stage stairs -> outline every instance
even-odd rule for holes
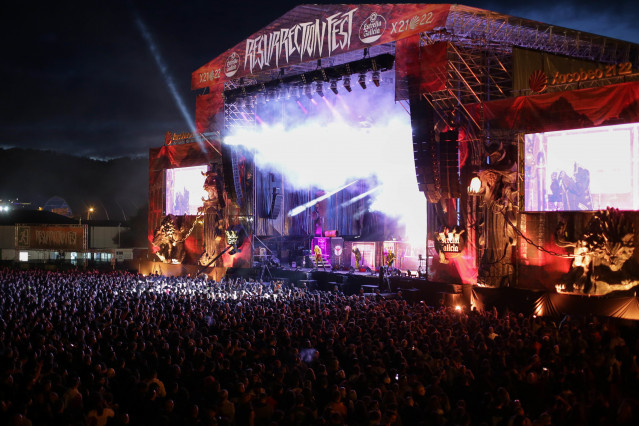
[[[314,257],[312,261],[315,269],[321,270],[325,269],[327,271],[331,271],[332,267],[330,261],[330,254],[322,254],[323,267],[321,263],[317,262],[315,262]]]

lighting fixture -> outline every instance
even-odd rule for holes
[[[323,88],[323,83],[320,81],[319,80],[316,84],[316,92],[319,96],[324,97]]]
[[[372,80],[376,87],[379,87],[380,83],[380,74],[378,71],[374,71],[372,75]]]
[[[352,89],[350,84],[351,82],[350,76],[345,76],[343,79],[343,85],[347,92],[351,92]]]
[[[366,89],[366,74],[360,74],[358,78],[358,82],[362,89]]]
[[[335,81],[334,79],[332,82],[331,80],[330,87],[331,91],[336,95],[338,94],[337,83],[336,79]]]

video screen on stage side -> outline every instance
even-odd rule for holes
[[[165,170],[166,196],[166,214],[183,215],[197,215],[199,206],[200,208],[203,204],[202,198],[207,198],[207,194],[203,188],[205,177],[202,173],[206,173],[207,169],[206,165],[171,169]]]
[[[639,122],[629,124],[530,134],[525,135],[525,188],[524,206],[526,211],[588,211],[605,209],[610,206],[622,210],[639,210]]]

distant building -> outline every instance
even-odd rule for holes
[[[44,210],[11,209],[0,211],[0,262],[29,265],[38,264],[75,265],[79,267],[123,267],[127,263],[133,263],[135,248],[125,248],[120,246],[120,234],[129,229],[129,224],[115,221],[85,221],[81,219],[74,219]]]

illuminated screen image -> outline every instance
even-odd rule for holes
[[[207,165],[172,169],[167,169],[165,173],[166,193],[166,213],[177,215],[197,215],[199,207],[203,206],[202,198],[206,199],[208,195],[204,189],[205,176],[202,174],[207,172]]]
[[[524,206],[526,211],[585,211],[600,210],[612,207],[622,210],[639,210],[639,123],[531,134],[525,135],[525,189]]]

